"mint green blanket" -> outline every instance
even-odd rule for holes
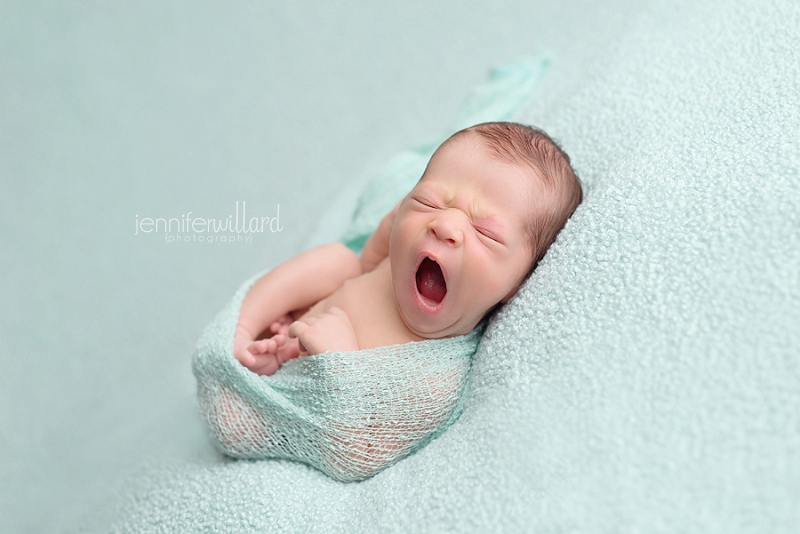
[[[430,340],[352,352],[331,352],[292,359],[272,376],[259,376],[246,369],[233,357],[231,347],[242,301],[257,276],[242,285],[228,305],[203,332],[193,359],[201,411],[217,446],[229,456],[246,459],[288,459],[305,463],[342,482],[358,481],[372,476],[422,447],[446,430],[461,414],[471,363],[485,325],[481,324],[469,334],[452,338]]]
[[[800,5],[794,0],[704,0],[665,2],[634,24],[577,92],[553,109],[521,110],[513,118],[538,125],[562,142],[588,187],[585,200],[528,283],[491,322],[473,359],[471,384],[460,419],[426,447],[362,483],[345,485],[299,463],[284,461],[233,462],[182,467],[154,474],[147,485],[131,493],[113,528],[128,532],[209,531],[246,532],[497,532],[794,533],[800,531],[800,149]]]

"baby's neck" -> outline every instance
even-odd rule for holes
[[[414,333],[407,327],[400,314],[396,301],[392,284],[390,260],[385,259],[375,269],[356,278],[349,280],[331,297],[328,306],[338,306],[348,314],[359,342],[359,347],[363,349],[399,344],[427,339]]]

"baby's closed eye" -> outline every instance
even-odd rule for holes
[[[416,197],[411,200],[413,200],[417,203],[425,207],[433,209],[439,209],[437,205],[433,201],[423,198],[418,198]]]
[[[482,238],[486,241],[496,244],[504,245],[505,242],[501,235],[497,234],[495,231],[479,226],[474,226],[475,229]]]
[[[476,231],[483,236],[493,241],[499,242],[498,238],[495,234],[488,230],[484,228],[479,227],[475,227]]]

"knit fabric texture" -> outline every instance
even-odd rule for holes
[[[193,360],[201,410],[218,447],[231,457],[251,459],[281,458],[304,462],[341,481],[358,481],[373,475],[423,446],[446,429],[461,414],[463,394],[468,384],[471,357],[477,348],[483,325],[466,335],[349,352],[331,352],[292,359],[272,376],[258,376],[245,368],[232,356],[231,345],[242,300],[257,277],[245,283],[227,306],[205,330],[198,344]]]

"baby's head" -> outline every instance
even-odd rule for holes
[[[570,165],[569,158],[548,135],[539,130],[513,123],[485,123],[458,132],[442,144],[433,155],[422,178],[400,205],[391,234],[390,248],[393,288],[401,315],[409,328],[423,338],[440,338],[468,333],[497,304],[507,302],[533,270],[582,199],[580,183]]]
[[[532,255],[530,268],[525,277],[532,273],[583,198],[582,187],[568,156],[553,139],[543,131],[529,126],[507,122],[496,122],[477,125],[454,134],[450,140],[473,132],[477,133],[496,157],[509,163],[526,167],[530,173],[531,184],[535,189],[535,198],[528,211],[529,217],[528,230]]]

